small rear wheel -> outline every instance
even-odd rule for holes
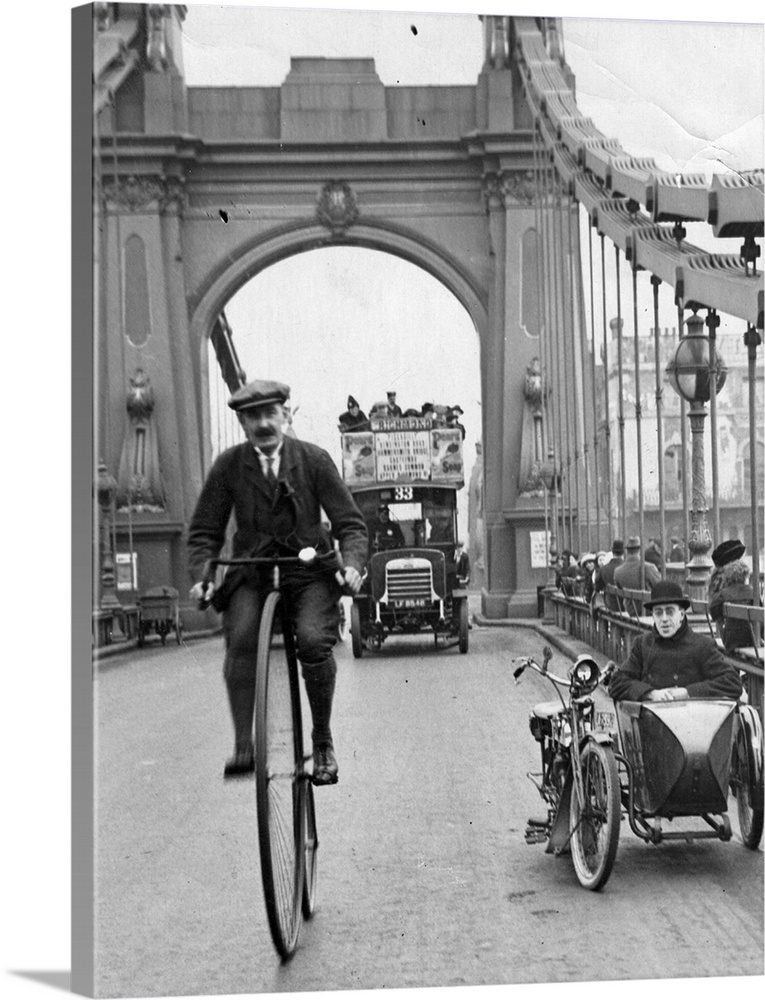
[[[358,604],[354,601],[351,607],[351,629],[352,651],[354,658],[361,658],[363,651],[363,645],[361,631],[360,612]]]
[[[302,910],[304,918],[309,919],[313,914],[315,907],[317,875],[317,858],[318,840],[313,787],[310,781],[303,781],[302,785],[305,817],[305,873],[302,900]]]
[[[262,883],[269,925],[276,950],[285,961],[295,952],[301,924],[305,866],[305,814],[303,784],[307,784],[303,771],[302,729],[298,670],[289,623],[283,621],[284,603],[280,593],[273,590],[265,600],[261,617],[256,671],[255,768]],[[274,642],[274,634],[282,631],[284,642]]]
[[[338,639],[340,642],[344,642],[348,634],[348,623],[345,605],[341,599],[338,603]]]
[[[575,781],[571,798],[570,821],[572,859],[577,876],[582,886],[593,891],[603,889],[609,877],[617,854],[621,818],[619,780],[616,760],[612,749],[593,741],[586,744],[581,753],[581,773],[582,795],[581,802]]]
[[[763,755],[762,729],[757,711],[748,706],[740,706],[739,711],[738,729],[733,754],[730,782],[732,791],[736,799],[739,823],[742,840],[745,846],[751,849],[757,849],[762,838],[764,813],[763,806]]]
[[[463,654],[468,652],[469,636],[469,611],[467,599],[463,598],[459,604],[459,652]]]

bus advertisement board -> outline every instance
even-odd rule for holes
[[[378,430],[342,434],[343,479],[349,486],[368,486],[376,483],[396,483],[429,482],[460,487],[464,482],[461,430],[449,428]]]

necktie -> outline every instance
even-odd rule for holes
[[[274,460],[273,456],[266,456],[267,468],[266,480],[272,493],[275,492],[277,482],[273,467]]]

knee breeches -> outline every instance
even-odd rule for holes
[[[295,625],[298,658],[305,667],[317,666],[332,658],[332,649],[336,642],[338,625],[337,590],[329,581],[319,579],[293,586],[288,590],[288,608]],[[258,635],[264,593],[244,584],[234,592],[223,617],[223,622],[226,650],[224,673],[227,682],[245,686],[254,685]]]

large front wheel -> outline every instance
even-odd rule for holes
[[[617,853],[621,818],[620,793],[617,765],[612,748],[593,741],[586,744],[581,753],[581,799],[575,782],[572,791],[570,815],[571,850],[575,871],[580,882],[585,888],[595,891],[602,889],[609,878]]]
[[[304,793],[299,786],[306,780],[303,774],[302,731],[298,669],[289,623],[283,620],[284,603],[280,593],[275,591],[266,598],[262,612],[258,643],[256,686],[255,749],[257,805],[262,882],[269,925],[275,947],[283,960],[289,958],[295,951],[301,924],[306,856]],[[280,631],[284,641],[277,639]]]

